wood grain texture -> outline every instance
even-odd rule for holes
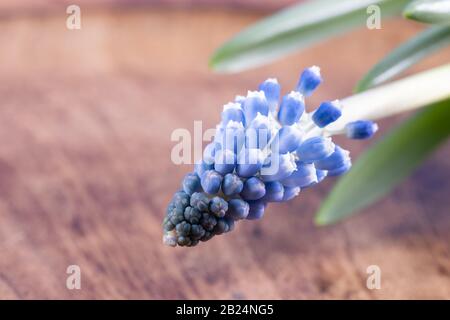
[[[0,299],[102,299],[113,298],[161,299],[170,298],[230,299],[385,298],[450,298],[450,145],[446,145],[388,198],[340,225],[317,229],[311,220],[321,200],[332,187],[333,181],[307,191],[290,203],[272,206],[262,221],[240,223],[234,232],[191,249],[171,248],[162,245],[160,226],[166,204],[190,166],[174,166],[170,160],[170,133],[176,128],[192,128],[194,120],[204,120],[204,127],[213,126],[219,117],[221,105],[237,94],[253,88],[265,77],[276,76],[287,89],[293,85],[301,68],[314,64],[321,65],[326,82],[309,102],[310,108],[321,100],[342,97],[350,93],[352,86],[373,63],[397,44],[419,30],[419,24],[396,21],[387,23],[378,31],[361,30],[330,41],[266,67],[236,75],[214,75],[207,70],[206,63],[211,51],[233,33],[256,19],[258,15],[210,10],[194,11],[154,10],[142,11],[84,11],[81,31],[70,31],[65,28],[65,15],[15,17],[0,21],[0,251]],[[82,290],[66,290],[66,267],[72,264],[80,265],[82,274]],[[380,266],[382,273],[382,290],[369,291],[366,287],[366,267],[373,264]],[[419,68],[426,68],[449,59],[448,50],[423,62]],[[357,156],[370,143],[340,141]],[[383,132],[401,119],[396,118],[381,122]]]
[[[2,0],[0,3],[0,16],[5,17],[28,14],[43,14],[47,15],[49,12],[58,13],[64,13],[69,5],[75,4],[84,10],[107,8],[125,9],[130,8],[140,8],[144,9],[153,7],[181,9],[189,9],[194,8],[199,9],[204,8],[249,10],[263,12],[271,12],[305,0],[79,0],[75,1],[69,0]]]

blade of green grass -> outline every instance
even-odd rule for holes
[[[296,50],[346,32],[358,26],[365,25],[369,15],[366,11],[368,7],[373,4],[379,6],[382,18],[400,14],[409,0],[317,0],[303,2],[283,10],[245,29],[227,42],[215,52],[210,61],[210,67],[219,72],[235,72],[264,64]]]
[[[316,225],[328,225],[336,222],[371,204],[385,195],[408,175],[436,148],[450,136],[450,98],[429,106],[394,129],[358,159],[352,169],[339,181],[321,207],[315,218]]]
[[[450,26],[433,26],[424,31],[401,45],[387,55],[371,69],[357,85],[354,92],[360,92],[390,80],[429,55],[446,46],[450,45]]]
[[[404,10],[403,14],[406,18],[414,20],[421,22],[435,24],[450,24],[450,0],[418,0],[410,3]]]

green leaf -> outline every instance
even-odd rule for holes
[[[406,177],[436,148],[450,136],[449,120],[450,116],[450,98],[446,100],[433,104],[418,113],[393,130],[358,159],[352,169],[340,180],[322,205],[315,219],[317,225],[326,225],[334,223],[371,204],[385,195]]]
[[[238,34],[226,43],[214,53],[209,64],[214,70],[222,72],[235,72],[264,64],[294,51],[343,33],[359,26],[365,25],[368,17],[377,12],[367,11],[370,5],[377,5],[383,18],[401,13],[408,0],[317,0],[303,2],[283,10],[249,27]]]
[[[445,46],[450,45],[450,26],[433,26],[424,31],[401,45],[386,56],[369,71],[366,75],[357,85],[355,89],[356,92],[360,92],[385,82],[393,78],[424,58]]]
[[[403,14],[406,18],[414,20],[421,22],[435,24],[450,24],[450,0],[417,0],[409,4],[404,10]]]

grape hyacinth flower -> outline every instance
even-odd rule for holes
[[[207,241],[216,236],[232,231],[237,220],[253,220],[262,218],[270,202],[286,202],[298,196],[301,190],[316,185],[328,177],[342,175],[351,168],[351,160],[348,151],[335,144],[330,137],[336,133],[326,127],[341,117],[342,113],[339,101],[326,101],[313,111],[309,113],[305,111],[305,97],[309,97],[322,81],[319,68],[314,66],[304,70],[295,90],[280,98],[280,85],[276,79],[269,79],[260,84],[259,91],[249,91],[246,97],[238,96],[231,102],[225,105],[213,141],[205,147],[202,160],[196,164],[193,172],[187,174],[182,181],[180,190],[175,193],[167,208],[166,215],[163,222],[164,243],[171,246],[195,246],[201,241]],[[339,133],[345,133],[349,139],[368,139],[378,130],[377,125],[370,121],[359,120],[348,123]]]

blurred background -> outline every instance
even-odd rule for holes
[[[381,30],[359,29],[258,69],[230,75],[215,74],[208,69],[208,60],[213,51],[232,35],[257,20],[295,1],[184,0],[79,0],[75,1],[3,0],[0,5],[0,299],[43,299],[370,299],[431,298],[450,299],[450,145],[444,146],[391,195],[361,214],[335,226],[316,228],[312,221],[321,201],[333,186],[333,179],[305,192],[289,203],[271,206],[264,218],[257,222],[240,222],[234,232],[192,248],[172,248],[163,246],[161,224],[166,205],[190,166],[175,166],[170,159],[170,133],[177,128],[193,129],[193,120],[203,120],[204,127],[212,127],[219,119],[222,106],[237,94],[244,94],[268,77],[277,77],[285,92],[290,91],[304,67],[320,65],[325,82],[308,103],[311,109],[321,101],[345,97],[370,67],[393,48],[423,28],[421,24],[403,20],[383,21]],[[381,290],[368,290],[366,267],[377,264],[382,270]],[[71,3],[81,7],[81,30],[68,30],[66,8]],[[81,267],[81,290],[66,289],[67,267],[75,264]],[[448,61],[450,50],[445,50],[419,63],[410,73]],[[354,158],[372,143],[342,140],[338,142],[351,151]],[[403,115],[381,121],[378,136],[407,116]]]

